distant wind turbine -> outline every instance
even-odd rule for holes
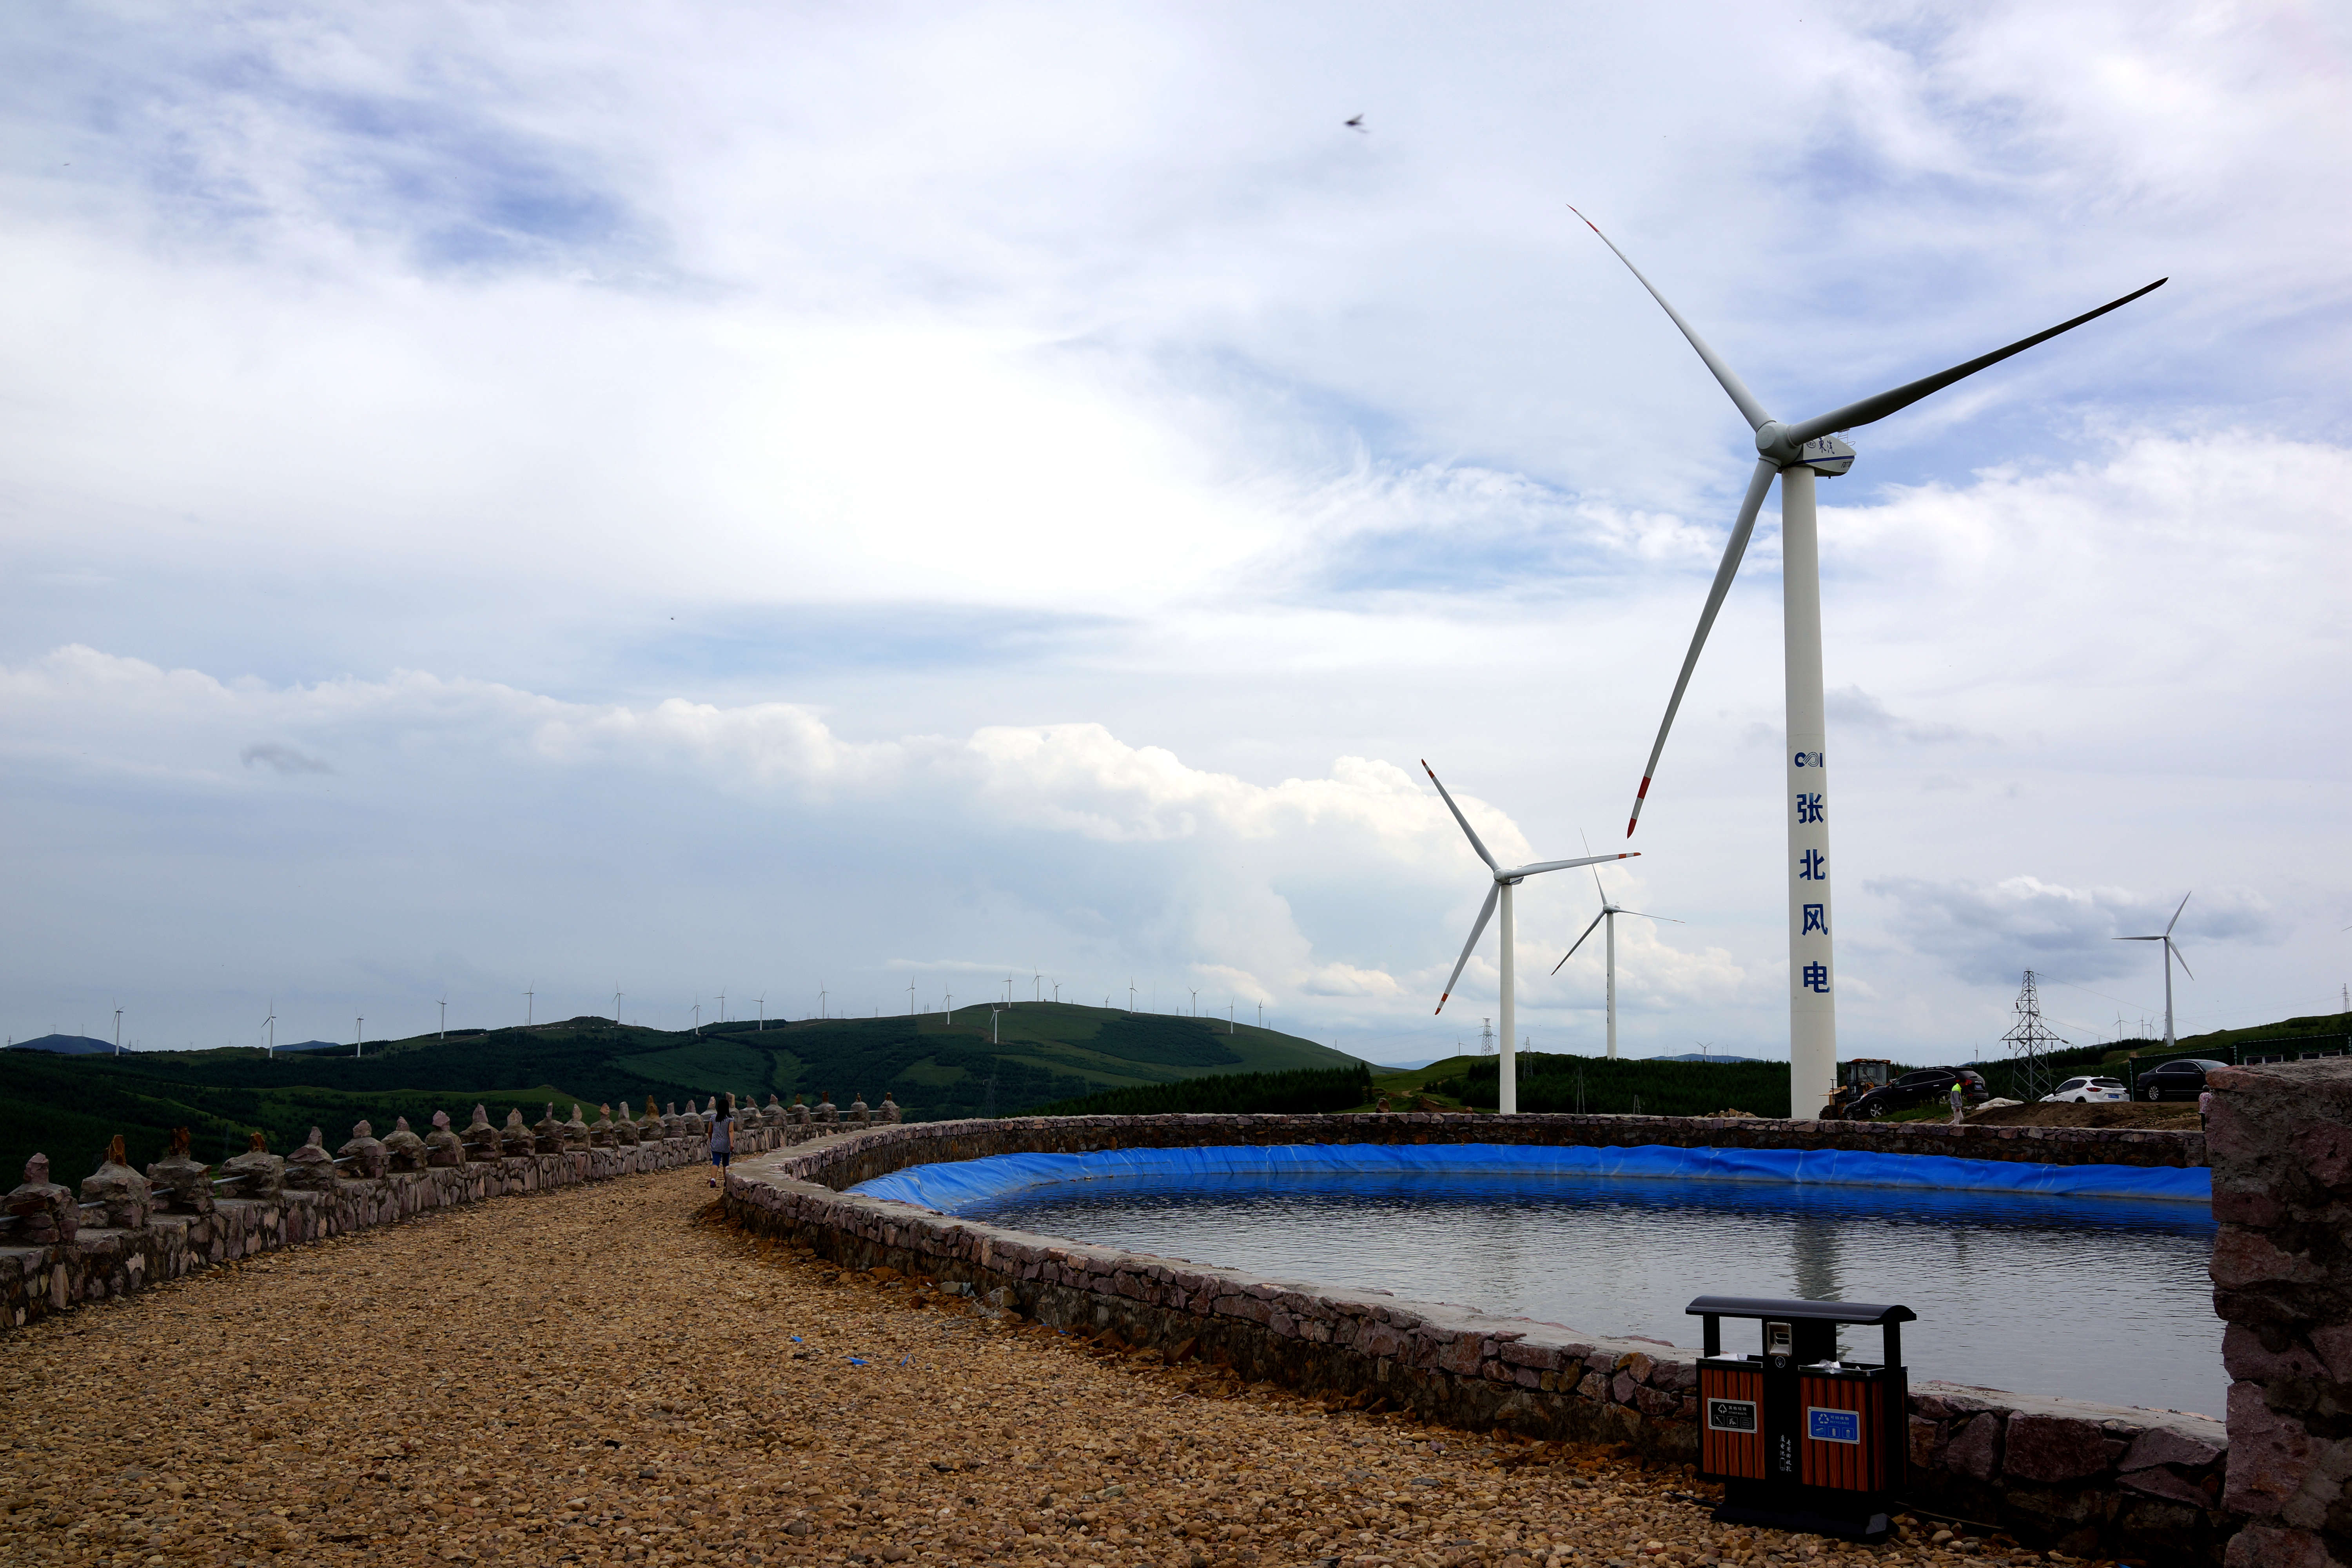
[[[2191,895],[2186,894],[2163,931],[2157,934],[2117,937],[2111,940],[2132,941],[2154,941],[2161,943],[2164,955],[2165,1005],[2165,1042],[2168,1051],[2177,1048],[2175,1031],[2171,964],[2178,958],[2184,973],[2194,979],[2170,934]]]
[[[1597,868],[1592,873],[1601,901],[1601,910],[1580,936],[1552,972],[1555,975],[1591,933],[1593,929],[1606,921],[1607,929],[1604,934],[1606,959],[1606,1052],[1608,1059],[1617,1059],[1617,1008],[1616,1000],[1614,918],[1621,913],[1655,920],[1665,920],[1670,918],[1651,916],[1614,905],[1608,898],[1598,876]],[[1669,923],[1684,923],[1678,920]]]
[[[437,1035],[439,1038],[446,1039],[446,1000],[444,996],[437,1004],[440,1013]]]
[[[2117,309],[2163,285],[2164,278],[2082,315],[1959,364],[1793,424],[1773,418],[1739,378],[1604,234],[1577,213],[1662,307],[1751,426],[1758,460],[1647,760],[1629,818],[1628,838],[1634,830],[1666,739],[1702,648],[1740,564],[1756,518],[1777,477],[1781,486],[1786,798],[1791,813],[1788,828],[1791,1103],[1795,1109],[1821,1103],[1834,1088],[1837,1058],[1827,809],[1825,731],[1815,478],[1844,475],[1857,456],[1842,433],[1886,417],[1974,374]]]
[[[363,1016],[355,1019],[355,1058],[363,1055]]]
[[[1592,865],[1601,861],[1633,858],[1639,852],[1626,852],[1504,868],[1496,861],[1424,759],[1423,766],[1477,855],[1492,873],[1492,885],[1435,1011],[1439,1014],[1493,915],[1500,907],[1500,1002],[1502,1031],[1498,1110],[1502,1114],[1516,1114],[1515,987],[1515,929],[1512,890],[1527,877],[1553,870]]]
[[[115,1047],[113,1054],[119,1057],[121,1053],[121,1026],[122,1009],[114,1009],[115,1026]]]
[[[526,994],[527,1003],[527,1027],[533,1023],[535,1016],[535,991],[527,988]]]
[[[616,1026],[620,1024],[622,1019],[622,1000],[625,993],[616,985],[614,995],[615,1013],[614,1015]]]
[[[262,1023],[267,1032],[267,1041],[265,1048],[267,1059],[274,1059],[274,1033],[275,1016],[274,996],[270,999],[268,1015]]]
[[[917,1009],[917,984],[910,978],[908,988],[909,995],[909,1016],[915,1016]]]

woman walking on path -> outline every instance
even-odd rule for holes
[[[709,1152],[715,1171],[709,1184],[715,1188],[720,1185],[720,1173],[724,1172],[730,1161],[732,1143],[732,1130],[731,1116],[722,1107],[719,1099],[715,1096],[710,1102],[710,1131]]]

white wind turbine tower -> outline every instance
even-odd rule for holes
[[[1607,922],[1604,937],[1606,977],[1606,1052],[1608,1059],[1617,1059],[1617,1012],[1616,1002],[1614,918],[1622,914],[1654,920],[1667,920],[1672,923],[1685,923],[1668,917],[1655,917],[1613,905],[1602,887],[1596,869],[1592,873],[1601,901],[1601,911],[1555,967],[1555,975],[1591,933],[1594,928]]]
[[[274,1034],[275,1016],[273,996],[270,1000],[268,1015],[263,1022],[263,1026],[268,1032],[265,1051],[267,1059],[274,1059]]]
[[[1741,561],[1758,513],[1777,475],[1782,498],[1785,760],[1790,812],[1788,850],[1790,1013],[1791,1115],[1825,1101],[1835,1084],[1836,1049],[1817,530],[1814,479],[1845,474],[1856,455],[1838,434],[1877,421],[1981,370],[2126,304],[2167,282],[2163,279],[2076,318],[1944,371],[1790,425],[1771,416],[1734,373],[1619,249],[1585,219],[1666,312],[1750,425],[1759,458],[1642,776],[1627,829],[1631,837],[1694,667]]]
[[[1515,977],[1513,889],[1525,878],[1543,872],[1633,858],[1637,852],[1624,852],[1563,860],[1539,862],[1507,868],[1498,865],[1424,759],[1423,766],[1477,855],[1490,869],[1493,883],[1435,1011],[1439,1014],[1499,903],[1500,913],[1500,1005],[1502,1026],[1498,1110],[1501,1114],[1516,1114]]]
[[[2178,958],[2185,973],[2194,979],[2171,934],[2191,894],[2186,894],[2162,933],[2113,938],[2124,941],[2154,941],[2161,943],[2164,956],[2165,1004],[2166,1030],[2165,1042],[2168,1051],[2177,1048],[2175,1031],[2171,969],[2172,963]]]

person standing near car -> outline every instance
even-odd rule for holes
[[[1948,1102],[1950,1109],[1950,1122],[1955,1125],[1963,1122],[1965,1114],[1965,1098],[1962,1081],[1956,1076],[1948,1089]]]
[[[2213,1099],[2212,1090],[2208,1087],[2200,1090],[2198,1100],[2198,1105],[2200,1125],[2200,1132],[2207,1130],[2210,1108]]]

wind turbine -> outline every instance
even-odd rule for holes
[[[2194,979],[2170,934],[2191,895],[2186,894],[2162,933],[2119,937],[2111,940],[2134,941],[2155,941],[2161,943],[2165,961],[2165,1012],[2166,1023],[2165,1042],[2168,1051],[2177,1048],[2174,1023],[2171,964],[2178,958],[2184,972]]]
[[[1041,971],[1033,975],[1033,1000],[1042,1003],[1044,993],[1044,982]]]
[[[717,994],[720,1024],[723,1025],[726,1021],[726,1013],[725,1009],[726,994],[723,990]]]
[[[440,1039],[446,1039],[446,995],[436,1003],[440,1010],[440,1015],[437,1035]],[[618,998],[616,994],[616,1015]]]
[[[119,1057],[121,1053],[121,1025],[122,1014],[122,1009],[114,1009],[115,1024],[115,1047],[113,1054]]]
[[[911,978],[908,988],[909,994],[909,1016],[914,1016],[917,1005],[916,998],[916,984]]]
[[[616,985],[614,994],[615,1013],[614,1016],[617,1026],[622,1021],[622,1000],[625,993]]]
[[[1756,518],[1777,474],[1781,482],[1785,733],[1784,755],[1790,811],[1788,850],[1790,1014],[1791,1111],[1824,1102],[1835,1086],[1836,1051],[1817,527],[1814,479],[1847,473],[1857,455],[1839,434],[1874,422],[2007,358],[2107,313],[2162,286],[2164,278],[2078,317],[1945,370],[1790,425],[1771,416],[1738,376],[1605,235],[1583,219],[1660,304],[1749,424],[1759,457],[1637,790],[1627,830],[1631,837],[1697,658],[1743,557]]]
[[[274,1059],[274,1034],[275,1016],[273,996],[270,1000],[268,1015],[263,1022],[263,1026],[268,1032],[265,1049],[267,1059]]]
[[[363,1016],[355,1018],[355,1058],[363,1055]]]
[[[1489,867],[1493,883],[1435,1011],[1439,1014],[1499,903],[1501,917],[1499,938],[1502,1037],[1498,1104],[1499,1114],[1516,1114],[1515,980],[1513,889],[1528,876],[1633,857],[1639,852],[1625,852],[1503,868],[1495,860],[1425,760],[1423,765],[1480,858]]]
[[[757,1010],[755,1032],[764,1032],[764,996],[755,998],[755,1006]]]
[[[1670,920],[1670,923],[1685,923],[1670,918],[1651,916],[1614,905],[1608,898],[1598,876],[1597,868],[1592,873],[1601,901],[1601,910],[1580,936],[1552,972],[1555,976],[1597,926],[1607,923],[1604,938],[1606,959],[1606,1034],[1608,1059],[1617,1059],[1617,1015],[1616,1001],[1614,919],[1620,913],[1655,920]]]

